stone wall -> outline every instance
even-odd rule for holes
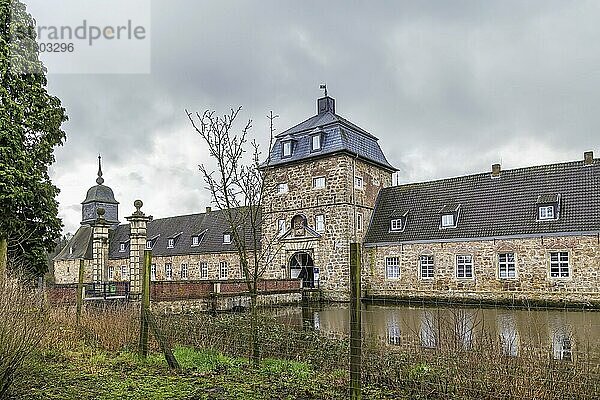
[[[410,298],[512,302],[519,301],[578,302],[600,301],[600,239],[596,236],[565,236],[555,237],[421,244],[404,244],[370,248],[365,249],[363,257],[363,288],[367,296],[386,298]],[[570,276],[566,278],[550,277],[550,253],[554,251],[565,251],[569,253]],[[511,252],[515,254],[516,278],[499,278],[498,253]],[[456,255],[471,255],[473,259],[473,279],[456,278]],[[434,279],[420,278],[418,259],[420,255],[432,255],[434,260]],[[396,279],[386,279],[386,257],[398,257],[400,262],[400,277]]]
[[[273,244],[275,258],[267,267],[265,278],[272,279],[282,279],[291,277],[289,265],[291,257],[298,252],[306,252],[312,257],[315,267],[319,268],[319,284],[324,293],[325,298],[331,300],[347,300],[349,295],[349,250],[351,242],[363,240],[379,190],[391,184],[391,174],[380,168],[344,154],[339,154],[317,159],[310,159],[304,162],[284,165],[268,169],[265,177],[268,190],[263,203],[263,246]],[[316,215],[324,215],[325,230],[316,237],[309,233],[303,236],[290,235],[279,240],[278,220],[285,219],[287,230],[292,227],[292,218],[299,214],[306,218],[307,226],[316,231]],[[313,189],[313,181],[314,177],[326,177],[326,187],[321,189]],[[288,192],[283,194],[276,193],[277,183],[288,183]],[[356,231],[357,212],[363,215],[363,227],[362,231]],[[363,188],[355,188],[354,175],[363,177]]]
[[[56,284],[62,284],[77,283],[78,281],[79,265],[80,261],[78,258],[73,260],[62,260],[54,262],[54,276]],[[84,260],[84,282],[92,282],[92,260]]]

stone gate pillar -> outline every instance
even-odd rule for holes
[[[152,216],[147,216],[140,210],[143,205],[142,200],[135,200],[134,205],[136,211],[126,219],[130,224],[130,251],[129,256],[130,278],[130,298],[137,300],[141,297],[141,275],[144,259],[144,251],[146,246],[147,236],[147,223],[152,220]]]
[[[99,283],[107,280],[107,268],[109,239],[109,225],[104,217],[106,211],[102,208],[97,208],[97,217],[93,224],[92,231],[92,253],[93,283]]]

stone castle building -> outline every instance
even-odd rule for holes
[[[392,186],[392,175],[396,170],[386,159],[376,137],[337,114],[333,97],[326,96],[317,100],[317,114],[276,136],[269,158],[261,167],[269,190],[262,204],[262,243],[276,242],[280,248],[274,261],[265,267],[265,279],[299,278],[306,287],[319,287],[327,299],[342,300],[348,299],[350,242],[363,244],[362,260],[364,297],[375,299],[460,299],[483,301],[547,300],[558,301],[600,301],[600,163],[589,151],[581,161],[501,171],[500,165],[494,165],[491,172],[436,181]],[[82,225],[55,260],[56,283],[76,283],[79,260],[84,260],[86,282],[130,280],[133,293],[137,287],[139,266],[144,247],[153,250],[152,280],[221,280],[242,278],[239,261],[222,210],[154,220],[140,212],[140,203],[125,225],[118,222],[118,204],[111,189],[105,185],[99,168],[97,184],[89,190],[82,206]]]

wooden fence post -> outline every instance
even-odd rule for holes
[[[144,262],[141,277],[142,294],[140,310],[140,328],[139,351],[144,358],[148,355],[148,350],[149,328],[148,314],[150,306],[150,280],[152,256],[151,250],[144,250]]]
[[[83,304],[83,291],[84,269],[84,259],[80,259],[79,266],[78,276],[77,295],[76,303],[77,309],[76,313],[77,317],[77,325],[80,325],[81,321],[82,308]]]
[[[353,400],[361,400],[361,362],[362,350],[361,327],[361,303],[360,299],[361,293],[361,265],[360,244],[356,243],[351,243],[350,248],[350,398]]]

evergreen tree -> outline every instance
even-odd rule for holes
[[[57,189],[49,179],[48,168],[54,161],[54,148],[64,142],[65,134],[60,127],[67,118],[60,100],[47,92],[46,70],[38,56],[33,19],[27,12],[24,4],[17,0],[0,0],[0,207],[0,273],[5,274],[6,258],[10,265],[22,267],[31,274],[40,275],[47,271],[46,256],[54,248],[56,239],[60,236],[62,224],[58,216]]]

